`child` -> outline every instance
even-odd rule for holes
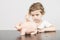
[[[32,32],[34,32],[33,34],[36,34],[36,32],[55,31],[56,29],[55,29],[55,26],[51,24],[50,23],[42,19],[43,16],[45,13],[43,5],[39,2],[34,3],[30,6],[28,15],[26,16],[26,21],[24,26],[26,25],[26,28],[27,28],[27,25],[28,25],[28,27],[30,26],[33,31],[32,31],[29,28],[30,31],[29,34],[31,34]],[[30,16],[32,18],[32,21],[30,20]],[[32,23],[34,27],[32,27]],[[30,25],[28,25],[29,23]],[[20,29],[17,29],[20,30]],[[22,28],[22,29],[24,29]],[[37,31],[35,32],[35,31]],[[27,25],[26,25],[27,24]],[[18,28],[18,27],[17,28]],[[32,28],[33,28],[33,29]],[[34,29],[34,30],[33,29]],[[27,32],[27,31],[26,31]],[[24,34],[25,34],[25,33]]]
[[[37,28],[39,32],[50,31],[55,31],[55,29],[56,31],[55,26],[44,20],[42,20],[42,18],[45,13],[43,6],[41,3],[37,2],[37,3],[32,4],[29,10],[29,14],[32,18],[33,21],[37,24]]]

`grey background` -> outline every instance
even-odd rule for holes
[[[17,23],[21,21],[24,22],[24,17],[27,12],[28,12],[29,6],[33,3],[38,1],[42,3],[45,9],[45,13],[46,13],[44,17],[42,18],[46,20],[47,20],[51,23],[55,25],[56,25],[56,29],[59,30],[60,28],[60,17],[59,19],[60,15],[60,0],[0,0],[0,30],[16,30],[14,27]]]

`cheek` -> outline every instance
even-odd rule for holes
[[[37,17],[36,19],[41,19],[41,17]]]
[[[34,20],[36,18],[32,17],[31,20]]]
[[[38,18],[42,18],[42,15],[39,15]]]
[[[35,17],[32,17],[32,21],[34,18]]]
[[[38,18],[41,18],[41,16],[38,16]]]

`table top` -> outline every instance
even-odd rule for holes
[[[20,33],[18,31],[14,30],[0,30],[0,40],[59,40],[60,38],[60,34],[59,36],[60,32],[60,31],[52,32],[39,33],[35,35],[30,35],[20,36]]]

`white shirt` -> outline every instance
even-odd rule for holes
[[[37,28],[40,29],[48,27],[50,27],[52,24],[47,21],[44,20]]]

